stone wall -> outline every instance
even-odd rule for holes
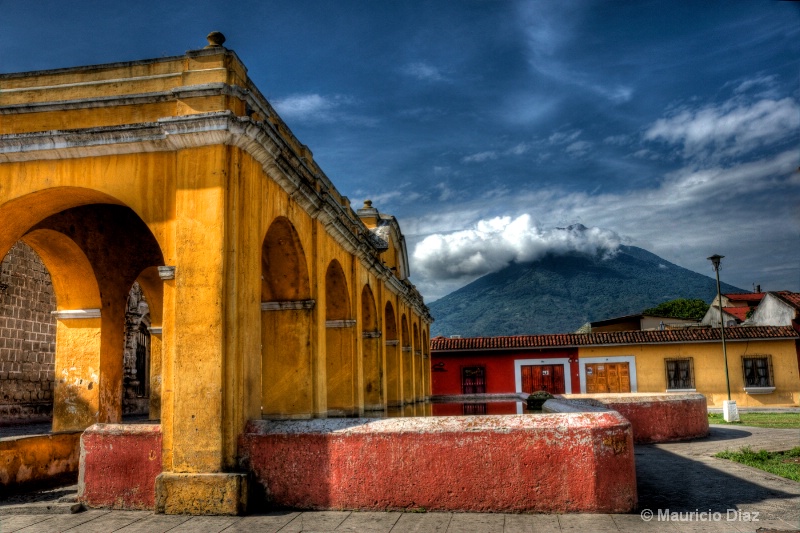
[[[19,242],[14,245],[0,264],[0,421],[29,421],[50,419],[52,409],[52,393],[54,386],[55,333],[56,329],[55,320],[51,314],[56,308],[56,301],[50,276],[37,254],[24,243]]]

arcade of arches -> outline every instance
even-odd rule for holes
[[[18,242],[34,251],[49,271],[56,306],[52,313],[55,348],[52,364],[53,430],[81,430],[97,422],[120,422],[125,391],[125,324],[131,310],[131,286],[147,301],[148,315],[137,331],[149,333],[150,362],[136,370],[149,378],[135,385],[150,398],[148,410],[161,423],[163,473],[157,487],[173,512],[193,512],[191,495],[227,488],[238,467],[237,440],[248,420],[262,418],[304,418],[359,415],[365,411],[421,401],[430,394],[428,338],[431,315],[410,281],[406,245],[395,218],[379,212],[369,201],[355,211],[313,160],[313,153],[296,139],[247,76],[246,69],[235,54],[211,39],[208,47],[176,57],[0,76],[0,259]]]

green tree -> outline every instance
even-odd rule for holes
[[[704,317],[710,305],[700,299],[692,299],[678,298],[680,299],[671,300],[660,304],[655,307],[644,310],[642,314],[654,316],[699,320]]]

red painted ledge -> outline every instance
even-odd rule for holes
[[[142,424],[96,424],[85,430],[81,439],[81,455],[78,488],[78,499],[88,507],[120,509],[144,509],[151,510],[155,508],[155,480],[162,470],[162,435],[160,425]]]

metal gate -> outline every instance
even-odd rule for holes
[[[137,383],[136,390],[137,397],[147,397],[148,393],[149,371],[150,335],[144,327],[140,327],[136,333],[135,337],[136,345],[136,379]]]

